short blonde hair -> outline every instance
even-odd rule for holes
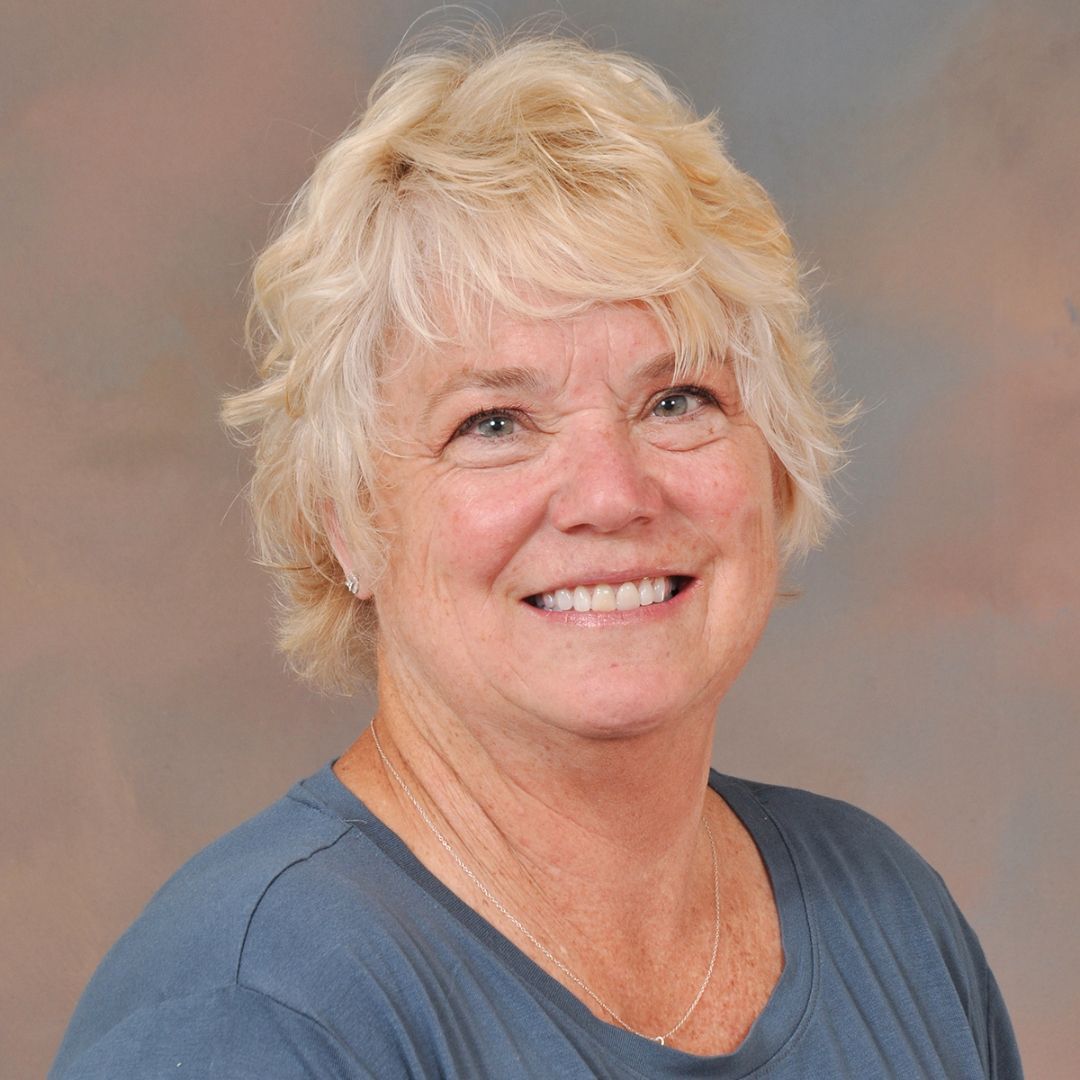
[[[327,508],[333,506],[362,577],[374,581],[382,567],[383,543],[373,524],[379,374],[408,342],[437,346],[478,323],[494,308],[523,318],[565,318],[597,303],[634,301],[648,306],[669,334],[680,365],[689,370],[711,362],[731,362],[745,407],[783,466],[782,554],[786,559],[819,544],[833,513],[827,485],[842,457],[840,412],[823,387],[828,355],[815,328],[787,231],[764,190],[727,158],[715,119],[697,117],[650,66],[629,56],[557,37],[504,39],[478,33],[443,46],[400,54],[373,85],[365,112],[323,156],[290,208],[280,232],[255,262],[248,330],[261,381],[224,403],[225,422],[249,433],[256,455],[250,497],[260,558],[275,572],[280,589],[280,644],[298,671],[324,687],[348,690],[373,675],[377,625],[373,600],[356,600],[346,589],[328,537]]]

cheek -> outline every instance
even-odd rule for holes
[[[523,477],[512,482],[493,474],[466,476],[462,482],[440,493],[432,505],[432,544],[444,552],[447,568],[461,575],[490,577],[504,567],[515,555],[543,517],[543,504],[537,493],[538,484]]]
[[[752,470],[748,470],[735,460],[724,460],[713,467],[697,474],[692,485],[683,484],[682,502],[690,515],[707,533],[716,537],[718,541],[742,531],[753,520],[759,524],[752,526],[758,532],[761,524],[772,517],[771,483],[762,484]]]

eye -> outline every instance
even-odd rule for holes
[[[513,435],[517,432],[518,422],[513,413],[505,410],[487,409],[473,415],[463,422],[455,432],[456,436],[473,434],[486,439],[497,439]]]
[[[698,386],[677,386],[666,389],[652,398],[645,411],[643,433],[653,445],[661,449],[673,451],[687,451],[706,446],[725,436],[729,429],[729,411],[720,397],[712,391]]]
[[[653,406],[652,412],[655,416],[677,418],[690,414],[708,405],[716,405],[716,399],[710,392],[697,387],[679,387],[668,390]]]
[[[529,458],[542,450],[543,440],[539,437],[544,433],[538,426],[530,409],[525,406],[504,404],[481,409],[471,414],[456,427],[443,445],[440,453],[445,453],[447,462],[463,468],[489,468],[516,464]]]

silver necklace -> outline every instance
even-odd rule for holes
[[[647,1035],[630,1026],[597,994],[530,931],[489,889],[463,860],[438,828],[384,752],[372,721],[370,728],[375,747],[384,766],[415,808],[424,823],[461,870],[472,882],[488,902],[540,952],[620,1026],[631,1033],[662,1045],[683,1027],[697,1007],[711,981],[717,956],[720,933],[720,891],[718,862],[713,834],[706,818],[702,818],[709,843],[713,870],[714,912],[714,932],[709,963],[704,979],[689,1006],[675,1025],[662,1034],[653,1036]]]

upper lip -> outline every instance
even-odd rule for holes
[[[540,589],[526,595],[533,596],[549,593],[565,588],[571,589],[579,585],[589,586],[602,584],[617,585],[628,582],[635,583],[640,582],[644,577],[649,579],[678,577],[687,578],[692,576],[680,571],[652,566],[645,568],[636,568],[613,572],[609,570],[595,571],[585,570],[574,576],[564,575],[558,584],[546,585]]]

